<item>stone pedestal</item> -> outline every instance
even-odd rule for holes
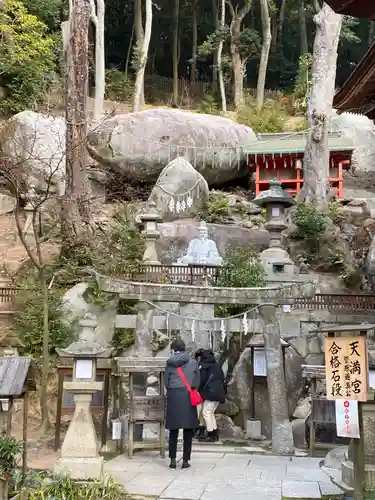
[[[365,487],[369,490],[375,490],[375,404],[367,403],[362,403],[363,427],[363,433],[365,460]],[[354,475],[353,452],[352,443],[349,447],[347,459],[346,461],[342,463],[342,479],[348,486],[354,486]]]
[[[99,457],[97,438],[90,407],[93,393],[102,390],[103,382],[78,382],[74,381],[64,383],[65,389],[74,392],[75,410],[74,415],[64,440],[61,450],[61,457],[55,462],[54,473],[58,475],[68,475],[74,479],[96,479],[102,477],[103,471],[103,457]]]

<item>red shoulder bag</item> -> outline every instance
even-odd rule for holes
[[[192,389],[188,382],[186,377],[181,368],[179,367],[178,366],[177,370],[184,384],[189,392],[190,396],[191,404],[195,407],[203,403],[203,399],[200,394],[196,389]]]

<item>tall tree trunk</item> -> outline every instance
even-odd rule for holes
[[[369,30],[368,45],[370,46],[374,43],[375,39],[375,21],[370,20],[369,23]]]
[[[222,39],[219,43],[217,54],[218,69],[219,83],[220,91],[222,106],[222,110],[224,113],[227,111],[227,107],[224,80],[222,64],[222,58],[223,42]],[[225,25],[225,0],[221,0],[221,8],[220,27],[223,29]]]
[[[146,0],[146,11],[145,28],[145,32],[142,46],[138,63],[138,66],[135,84],[133,103],[133,112],[139,111],[141,105],[144,86],[144,78],[145,70],[147,62],[149,46],[151,37],[152,27],[152,0]]]
[[[139,51],[141,51],[144,43],[144,32],[143,27],[142,4],[142,0],[134,0],[134,23],[137,47],[139,48]],[[142,84],[140,91],[139,103],[139,107],[143,107],[145,105],[144,88],[144,78]],[[134,112],[134,106],[133,109]],[[138,69],[137,72],[138,74]]]
[[[39,271],[40,286],[42,287],[43,291],[43,342],[42,353],[43,357],[42,370],[42,377],[40,401],[41,401],[41,411],[42,429],[47,430],[50,426],[48,406],[48,378],[50,366],[49,365],[49,305],[48,288],[45,279],[44,266]]]
[[[173,66],[173,89],[172,104],[174,107],[178,107],[178,86],[179,80],[178,82],[179,73],[178,75],[179,57],[179,49],[178,51],[179,45],[179,0],[174,0],[173,26],[173,53],[172,60]]]
[[[105,39],[104,37],[105,33],[105,28],[104,24],[105,18],[105,7],[104,0],[95,0],[91,0],[91,18],[95,27],[95,88],[94,111],[94,121],[98,123],[104,112],[105,81],[105,45],[104,47]],[[95,1],[96,1],[96,8],[95,5]]]
[[[85,235],[90,222],[90,197],[91,193],[86,168],[87,151],[86,146],[87,122],[88,62],[88,34],[91,12],[89,0],[74,0],[71,18],[70,39],[67,55],[66,112],[66,186],[65,195],[62,200],[62,227],[64,234],[64,245],[68,248],[74,248],[82,242],[81,238]]]
[[[277,14],[276,12],[272,14],[271,19],[271,47],[270,51],[274,56],[277,52],[278,44],[278,35],[277,37],[278,31],[278,27]]]
[[[193,0],[192,7],[192,53],[191,72],[190,79],[192,84],[194,84],[196,80],[197,60],[198,33],[197,18],[197,10],[198,2],[197,0]]]
[[[305,4],[305,0],[300,0],[299,8],[299,12],[300,34],[300,50],[301,50],[300,54],[303,55],[308,53],[308,45],[307,34],[306,21]]]
[[[245,0],[244,4],[241,9],[233,6],[232,0],[226,0],[231,15],[230,32],[230,50],[233,75],[233,91],[235,107],[237,109],[242,106],[244,98],[243,92],[244,68],[245,61],[241,57],[239,45],[239,40],[241,32],[241,25],[244,18],[249,13],[252,6],[252,0]]]
[[[215,50],[213,56],[212,81],[212,90],[215,95],[217,91],[218,73],[218,54]],[[217,29],[219,25],[218,18],[218,13],[217,0],[212,0],[212,12],[214,29],[216,30]]]
[[[278,25],[277,43],[279,46],[280,51],[282,54],[282,47],[283,29],[285,17],[287,2],[287,0],[282,0],[282,1],[279,14]]]
[[[259,67],[257,87],[257,93],[256,104],[258,113],[262,109],[264,102],[264,97],[266,78],[269,55],[271,42],[271,26],[269,14],[268,4],[268,0],[260,0],[261,17],[262,27],[262,45],[260,62]]]
[[[130,60],[131,52],[133,44],[134,32],[135,27],[135,23],[133,22],[130,40],[129,43],[126,57],[125,66],[125,79],[129,78],[128,77],[129,64]]]
[[[327,208],[329,197],[329,162],[328,133],[332,111],[332,105],[335,89],[335,85],[338,43],[342,24],[342,16],[334,12],[325,2],[319,13],[315,15],[314,20],[317,28],[315,37],[312,70],[312,81],[308,106],[308,122],[310,130],[304,157],[304,185],[301,191],[299,199],[313,204],[320,212]]]

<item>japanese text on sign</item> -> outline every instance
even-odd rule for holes
[[[344,337],[326,338],[324,343],[327,392],[327,399],[340,399],[362,401],[367,401],[368,389],[368,373],[366,343],[365,337]]]
[[[359,424],[358,411],[358,402],[351,400],[335,400],[336,410],[336,420],[337,436],[349,438],[360,438]]]

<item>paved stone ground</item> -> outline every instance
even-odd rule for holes
[[[129,493],[141,496],[148,496],[162,500],[256,500],[317,499],[332,500],[344,497],[343,492],[331,482],[329,477],[319,466],[321,459],[304,457],[280,457],[265,455],[228,453],[227,447],[219,447],[213,452],[193,452],[191,469],[187,471],[180,471],[181,458],[176,471],[170,471],[168,467],[169,459],[161,459],[156,452],[145,452],[137,454],[131,461],[123,455],[107,462],[105,466],[106,472],[127,489]]]

